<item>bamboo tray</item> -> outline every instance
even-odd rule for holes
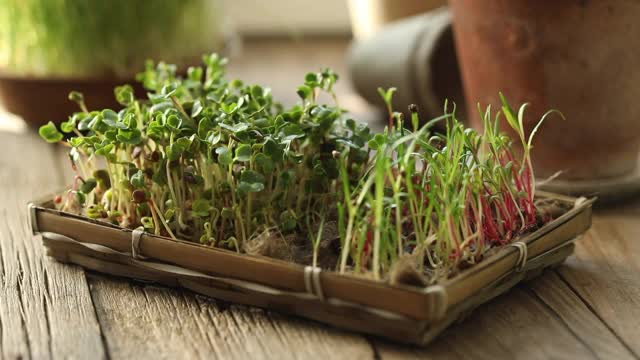
[[[232,302],[261,307],[297,315],[351,330],[380,336],[401,342],[425,345],[452,323],[465,317],[471,310],[506,291],[521,281],[540,274],[544,268],[560,263],[573,252],[575,240],[590,228],[592,200],[579,199],[541,192],[538,197],[553,199],[572,208],[535,232],[522,237],[518,241],[499,249],[480,263],[441,283],[423,288],[408,286],[391,286],[385,283],[350,275],[344,275],[269,258],[242,254],[122,228],[53,209],[50,199],[29,204],[30,222],[34,237],[41,236],[48,255],[62,262],[75,264],[98,272],[188,289],[204,295]]]

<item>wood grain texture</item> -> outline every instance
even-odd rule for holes
[[[630,350],[586,305],[559,276],[554,269],[546,272],[541,276],[527,284],[537,298],[547,306],[549,311],[559,320],[563,322],[570,331],[596,354],[600,359],[634,359],[634,355]]]
[[[603,211],[594,218],[593,228],[580,242],[574,257],[570,258],[567,265],[559,270],[560,276],[596,316],[605,323],[610,329],[634,354],[635,358],[640,358],[640,262],[639,258],[640,248],[640,202],[619,208]]]
[[[259,309],[217,303],[213,300],[183,291],[132,283],[107,277],[98,276],[90,278],[91,291],[112,358],[153,358],[170,359],[181,358],[198,359],[213,358],[236,359],[266,359],[270,358],[289,359],[329,358],[334,359],[371,359],[374,351],[362,336],[333,329],[311,322],[270,313]]]
[[[54,168],[55,163],[52,148],[43,142],[34,134],[12,134],[0,133],[0,141],[3,145],[0,158],[0,358],[30,358],[43,359],[50,358],[55,354],[64,354],[64,357],[89,358],[99,359],[105,357],[99,328],[83,271],[77,267],[65,266],[45,258],[40,242],[33,240],[27,227],[26,212],[27,201],[62,185],[60,173]]]
[[[394,344],[376,341],[375,346],[381,359],[509,359],[590,359],[598,358],[594,352],[571,333],[564,324],[560,321],[540,302],[533,297],[524,286],[518,286],[507,293],[480,307],[461,323],[453,326],[447,330],[430,345],[423,349],[402,347]]]

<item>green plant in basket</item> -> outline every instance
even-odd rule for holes
[[[62,132],[74,134],[67,143],[71,147],[70,158],[77,175],[72,189],[58,200],[64,210],[86,211],[87,216],[127,227],[142,226],[150,232],[238,250],[252,236],[272,227],[283,233],[301,232],[325,214],[337,200],[338,162],[331,153],[344,147],[344,142],[364,146],[369,134],[367,127],[359,126],[357,133],[350,133],[340,125],[344,113],[340,108],[316,104],[319,91],[330,91],[338,76],[329,70],[309,74],[298,91],[303,103],[286,110],[274,101],[268,88],[224,79],[225,59],[212,55],[204,58],[205,66],[189,68],[187,78],[179,78],[173,65],[149,63],[139,79],[149,91],[147,100],[136,100],[129,85],[115,88],[115,96],[125,108],[118,112],[112,110],[88,111],[79,94],[73,93],[70,97],[78,102],[83,111],[74,114],[61,125]],[[52,123],[41,128],[40,134],[50,142],[60,142],[62,135]],[[349,164],[353,171],[359,172],[368,153],[363,149]]]
[[[420,282],[437,282],[482,259],[489,249],[508,243],[520,235],[535,229],[545,220],[534,199],[533,172],[530,160],[531,141],[525,137],[522,125],[525,107],[516,115],[503,97],[503,110],[493,115],[490,108],[483,112],[485,131],[481,133],[466,128],[456,119],[455,107],[445,104],[444,115],[420,126],[416,106],[411,106],[409,127],[401,113],[392,111],[393,89],[380,91],[389,109],[389,125],[382,133],[372,134],[367,126],[348,118],[344,109],[321,103],[319,95],[325,92],[335,99],[332,88],[339,77],[329,69],[307,74],[297,92],[301,103],[286,109],[274,100],[268,88],[225,79],[225,60],[214,54],[203,57],[204,66],[189,68],[184,78],[177,75],[175,65],[149,63],[138,77],[148,91],[148,99],[136,99],[128,84],[115,89],[115,97],[125,108],[119,111],[87,109],[80,93],[69,94],[81,109],[59,127],[51,123],[40,128],[41,137],[50,142],[61,142],[68,133],[69,158],[76,174],[71,188],[54,200],[58,208],[128,228],[142,228],[147,232],[252,254],[256,240],[273,239],[283,248],[300,250],[290,257],[264,250],[261,254],[397,282],[407,282],[407,272]],[[514,151],[511,139],[499,131],[500,113],[521,138],[524,151]],[[431,126],[438,121],[446,124],[445,133],[432,133]]]
[[[412,130],[406,129],[403,114],[394,112],[391,104],[394,88],[387,91],[380,89],[389,110],[389,126],[380,134],[376,134],[368,143],[369,148],[376,151],[365,171],[366,175],[355,182],[343,180],[343,190],[346,206],[339,204],[340,219],[346,219],[341,225],[342,251],[339,270],[345,272],[350,264],[356,272],[367,273],[380,280],[387,274],[401,277],[412,271],[433,281],[449,277],[461,268],[479,262],[490,248],[509,243],[518,236],[536,229],[547,217],[536,207],[533,169],[530,160],[532,138],[538,127],[526,139],[522,125],[526,103],[516,115],[502,94],[502,111],[492,115],[490,107],[481,113],[485,127],[483,134],[465,127],[457,120],[454,105],[451,110],[445,102],[444,115],[420,127],[416,106],[410,107]],[[499,129],[501,113],[505,116],[509,125],[522,141],[522,158],[516,156],[517,151],[509,137]],[[429,131],[435,122],[445,122],[445,130],[442,134]],[[393,269],[402,265],[406,274],[397,274]],[[551,110],[539,121],[540,126]]]

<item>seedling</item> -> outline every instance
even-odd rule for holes
[[[309,250],[308,265],[319,266],[324,234],[334,226],[339,238],[328,240],[338,246],[332,262],[338,271],[369,275],[376,279],[386,279],[397,261],[410,257],[427,281],[435,282],[448,277],[463,267],[480,261],[488,249],[505,244],[540,225],[530,156],[531,138],[525,140],[522,124],[524,105],[516,116],[503,97],[503,111],[493,115],[490,108],[482,113],[486,128],[482,134],[464,127],[456,118],[455,107],[445,104],[444,115],[420,127],[417,106],[410,106],[412,130],[406,129],[403,114],[393,111],[392,98],[395,89],[380,90],[389,111],[389,125],[382,133],[372,134],[368,127],[348,118],[339,106],[318,103],[321,91],[336,99],[333,89],[338,76],[330,70],[307,74],[297,92],[301,103],[286,109],[274,100],[268,88],[225,78],[226,60],[214,54],[203,57],[204,66],[189,68],[185,79],[177,75],[175,65],[149,63],[138,77],[148,91],[148,99],[136,99],[130,85],[117,87],[114,95],[123,108],[118,111],[109,109],[88,111],[79,93],[69,95],[81,108],[58,128],[51,122],[40,129],[40,134],[47,142],[62,142],[70,148],[69,157],[76,175],[70,189],[54,201],[59,209],[125,227],[240,252],[246,251],[247,244],[265,234],[279,235],[289,248],[298,247]],[[498,125],[501,112],[518,135],[524,148],[522,160],[514,155],[511,138],[500,132]],[[435,122],[444,122],[446,132],[437,134],[430,130]]]
[[[366,176],[353,183],[343,177],[343,194],[345,201],[347,223],[341,237],[343,245],[339,270],[370,274],[376,279],[384,278],[400,258],[410,256],[423,273],[433,282],[449,277],[464,266],[479,262],[490,248],[506,244],[539,226],[540,215],[535,202],[534,176],[530,156],[533,136],[550,112],[544,115],[528,139],[524,137],[523,120],[526,104],[515,114],[502,95],[503,111],[493,114],[490,107],[480,114],[484,118],[485,131],[481,133],[465,128],[456,118],[455,108],[445,104],[444,115],[418,128],[417,106],[411,105],[413,132],[403,128],[402,117],[393,111],[391,104],[391,91],[379,90],[388,106],[390,124],[382,134],[376,134],[368,144],[376,153],[365,171]],[[498,130],[502,113],[520,139],[523,147],[523,159],[516,158],[511,138]],[[432,133],[431,126],[436,122],[445,122],[444,133]],[[349,164],[343,163],[340,169],[344,173]],[[349,157],[343,156],[340,161],[345,162]],[[354,269],[347,268],[350,262]]]
[[[224,74],[226,59],[211,55],[204,57],[205,67],[189,68],[187,78],[179,78],[173,65],[150,63],[139,77],[149,92],[146,100],[135,99],[131,87],[127,85],[115,89],[115,97],[125,107],[121,110],[86,111],[81,95],[74,93],[71,97],[78,102],[83,111],[74,114],[61,125],[61,133],[51,122],[40,129],[41,136],[50,142],[61,142],[64,133],[73,135],[65,144],[71,148],[70,157],[78,178],[61,204],[63,210],[84,212],[90,217],[131,228],[142,226],[146,231],[241,251],[245,241],[268,228],[277,227],[283,233],[301,233],[321,220],[327,210],[337,199],[338,162],[331,154],[351,146],[363,146],[368,139],[368,130],[361,125],[356,133],[349,133],[343,125],[343,112],[340,108],[316,104],[317,93],[330,92],[338,76],[329,71],[308,74],[300,93],[302,104],[285,110],[274,101],[268,88],[225,79]],[[366,159],[365,153],[348,161],[354,177],[361,171],[356,161]],[[88,183],[96,186],[79,186]]]

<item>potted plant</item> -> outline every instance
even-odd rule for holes
[[[221,44],[221,22],[219,1],[197,0],[173,1],[130,1],[122,0],[103,2],[84,0],[61,1],[57,0],[35,0],[17,1],[12,0],[4,3],[0,10],[0,21],[3,25],[0,29],[0,103],[8,110],[22,116],[31,124],[40,125],[50,120],[63,121],[75,105],[60,95],[75,90],[83,91],[87,104],[100,108],[115,106],[112,90],[116,85],[132,81],[135,74],[144,64],[147,59],[161,57],[175,63],[183,65],[196,62],[202,52],[219,49]],[[34,106],[32,100],[38,98],[38,106]]]
[[[216,297],[286,310],[341,326],[423,344],[485,296],[480,290],[496,295],[521,280],[529,270],[537,270],[563,260],[573,250],[569,241],[589,227],[589,202],[536,193],[530,153],[532,139],[523,132],[523,110],[517,112],[503,99],[501,115],[488,109],[483,114],[485,129],[482,133],[465,127],[456,119],[455,108],[445,105],[445,114],[421,126],[416,105],[411,107],[408,120],[392,108],[393,89],[379,91],[389,109],[389,123],[384,132],[377,133],[349,118],[341,107],[320,102],[322,92],[335,99],[333,88],[338,76],[329,69],[307,74],[297,92],[301,103],[286,110],[275,101],[267,88],[225,79],[225,60],[214,54],[204,57],[204,67],[192,67],[182,79],[171,65],[150,63],[139,77],[148,92],[148,99],[137,99],[129,85],[116,88],[115,95],[123,110],[89,110],[78,93],[72,95],[81,108],[58,128],[52,123],[40,127],[40,135],[49,142],[67,145],[75,175],[69,188],[44,202],[30,207],[34,231],[41,232],[49,253],[59,259],[107,272],[183,286]],[[500,116],[504,116],[525,152],[515,153],[511,139],[500,131]],[[445,134],[430,131],[436,122],[444,122]]]

